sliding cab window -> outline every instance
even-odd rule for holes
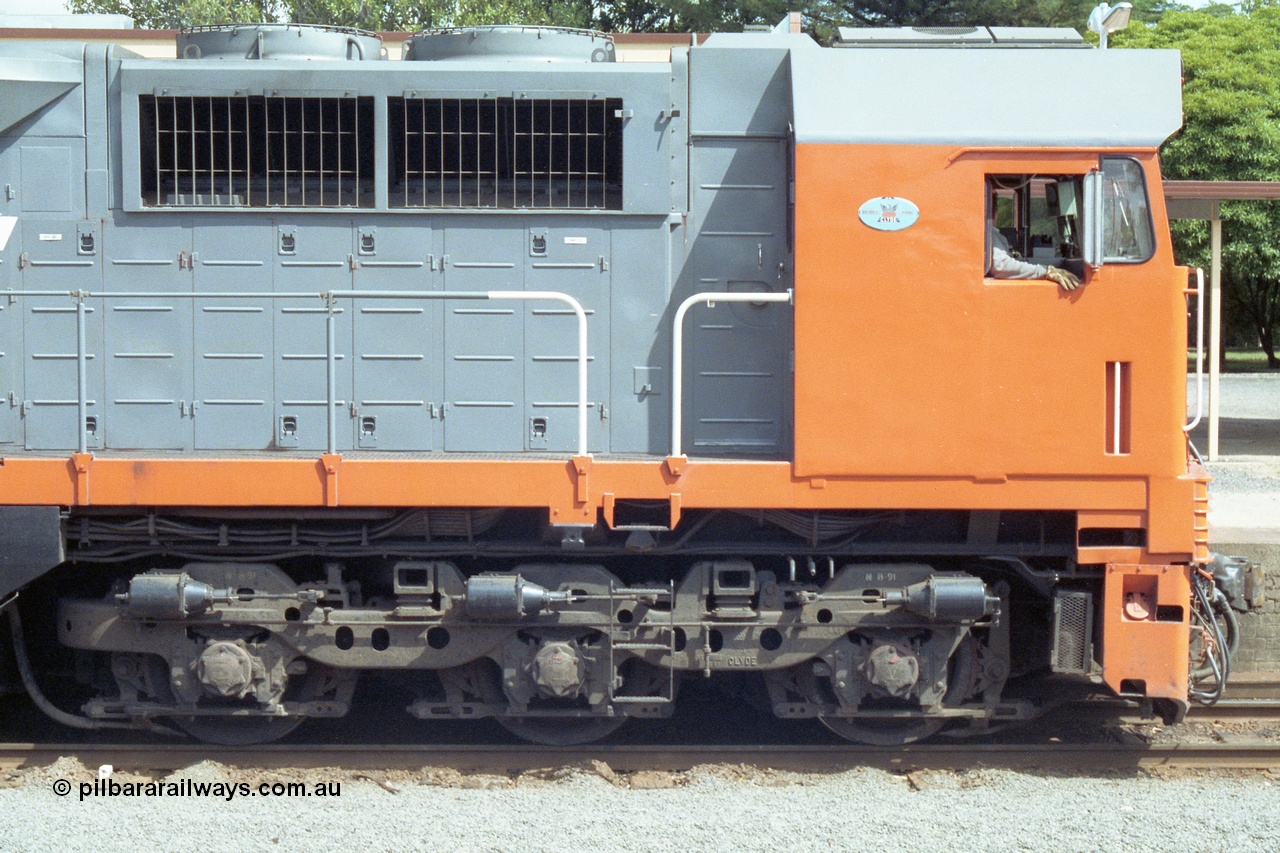
[[[1016,261],[1042,266],[1054,265],[1081,274],[1081,215],[1082,175],[1002,174],[988,176],[986,181],[987,205],[986,272],[989,277],[1029,277],[1025,275],[1002,274],[993,268],[993,249],[998,247]]]
[[[1154,232],[1143,169],[1138,161],[1125,157],[1107,157],[1101,159],[1101,213],[1103,262],[1108,263],[1143,263],[1153,256],[1155,247]]]

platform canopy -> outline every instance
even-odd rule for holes
[[[1208,460],[1213,461],[1219,457],[1219,360],[1215,355],[1221,351],[1221,266],[1222,232],[1219,212],[1220,202],[1232,200],[1280,200],[1280,181],[1165,181],[1163,185],[1169,219],[1208,220],[1211,225],[1211,260],[1209,290],[1209,319],[1208,372],[1209,380],[1208,403]]]

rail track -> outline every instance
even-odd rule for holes
[[[385,745],[278,745],[254,748],[171,745],[0,744],[0,771],[45,766],[64,756],[77,757],[87,768],[110,764],[117,770],[142,773],[172,771],[203,761],[215,761],[230,768],[266,770],[336,768],[347,770],[416,770],[425,767],[447,767],[465,771],[507,774],[601,762],[618,772],[649,770],[682,771],[701,765],[728,764],[797,772],[833,772],[862,766],[892,770],[985,768],[1078,770],[1197,769],[1280,770],[1280,743],[1182,744],[1163,746],[1115,744],[1045,744],[1041,745],[933,744],[891,748],[847,746],[651,746],[607,745],[591,747],[427,746]]]
[[[1212,706],[1193,706],[1188,712],[1188,720],[1240,719],[1273,720],[1280,722],[1280,699],[1229,699],[1220,701]]]
[[[1280,740],[1257,738],[1229,728],[1226,743],[1147,744],[1139,735],[1115,732],[1114,723],[1158,725],[1158,721],[1140,718],[1133,703],[1097,698],[1068,703],[1046,717],[1098,725],[1098,734],[1109,742],[977,742],[960,738],[893,748],[843,743],[790,741],[775,743],[672,743],[658,734],[656,739],[579,747],[549,747],[505,743],[462,743],[443,732],[434,742],[364,744],[340,731],[328,732],[329,743],[287,743],[250,747],[228,747],[194,743],[65,742],[59,739],[57,726],[43,738],[21,724],[6,728],[9,741],[34,736],[34,742],[0,742],[0,772],[46,765],[65,755],[78,758],[87,768],[107,764],[126,771],[167,772],[209,759],[231,767],[269,769],[332,767],[353,771],[364,769],[414,770],[429,766],[480,772],[511,773],[603,761],[616,771],[656,770],[679,771],[703,764],[737,764],[799,772],[824,772],[863,766],[895,770],[988,767],[1078,769],[1205,768],[1280,769]],[[1280,726],[1280,680],[1257,678],[1233,684],[1227,698],[1210,707],[1193,705],[1188,712],[1188,724],[1251,721]],[[1031,740],[1044,740],[1059,732],[1049,731],[1030,735]],[[1105,734],[1106,729],[1120,736],[1120,744]]]

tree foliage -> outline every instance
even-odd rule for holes
[[[69,0],[72,11],[130,15],[139,27],[170,28],[218,23],[285,21],[327,24],[377,30],[413,30],[424,27],[495,23],[516,23],[588,26],[613,32],[712,31],[737,30],[748,24],[775,24],[790,10],[802,11],[815,34],[830,36],[838,26],[1082,26],[1095,0],[801,0],[553,0]],[[1146,19],[1173,5],[1161,0],[1137,0],[1138,13]]]
[[[410,31],[430,27],[478,25],[498,23],[521,23],[584,27],[590,23],[590,8],[586,3],[560,2],[553,0],[369,0],[70,0],[69,5],[72,12],[125,14],[132,17],[138,27],[168,29],[223,23],[252,23],[278,21],[324,24],[382,31]]]
[[[1183,88],[1184,126],[1162,149],[1163,171],[1169,179],[1280,181],[1280,9],[1273,3],[1253,3],[1249,14],[1225,13],[1211,6],[1208,12],[1166,14],[1154,28],[1134,28],[1114,37],[1116,47],[1176,48],[1181,51],[1185,83]],[[1262,345],[1271,368],[1280,366],[1277,349],[1280,326],[1280,202],[1223,202],[1221,213],[1223,221],[1223,270],[1228,339],[1238,344]],[[1174,223],[1175,252],[1183,263],[1208,267],[1209,240],[1207,223]]]

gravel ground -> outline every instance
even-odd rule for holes
[[[1229,538],[1238,537],[1238,531],[1261,527],[1280,537],[1280,371],[1275,372],[1225,375],[1221,378],[1220,429],[1220,460],[1206,464],[1214,478],[1210,488],[1211,505],[1210,524]],[[1205,454],[1208,446],[1206,420],[1192,432],[1192,442]],[[1194,379],[1188,379],[1188,413],[1194,412]]]
[[[622,779],[604,767],[518,777],[459,777],[447,771],[424,770],[408,779],[354,778],[349,772],[317,770],[289,778],[271,774],[246,775],[204,762],[165,779],[261,785],[279,780],[340,783],[341,794],[299,808],[300,799],[275,797],[79,798],[78,783],[93,776],[72,759],[62,759],[54,766],[29,773],[29,785],[0,791],[0,846],[7,850],[167,850],[446,851],[637,851],[847,849],[946,851],[970,849],[1084,851],[1274,851],[1280,848],[1280,770],[1246,775],[1174,775],[1133,772],[1087,777],[992,770],[920,771],[901,775],[865,769],[822,775],[783,774],[732,765]],[[58,777],[77,783],[66,797],[55,796],[51,788]]]
[[[1220,377],[1220,410],[1222,418],[1250,419],[1280,419],[1280,371],[1224,374]],[[1188,377],[1188,411],[1193,414],[1195,386],[1195,375]],[[1205,394],[1209,393],[1207,375],[1205,381]],[[1207,413],[1207,395],[1205,409]]]

